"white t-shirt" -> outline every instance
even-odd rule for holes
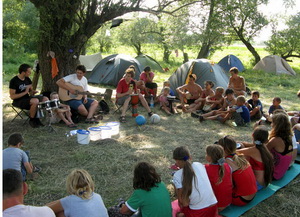
[[[194,162],[193,164],[192,162],[192,167],[197,178],[193,180],[192,185],[192,192],[189,198],[190,198],[190,202],[189,206],[191,210],[192,209],[196,210],[205,208],[217,203],[217,201],[212,189],[207,173],[205,168],[202,164],[198,162]],[[179,169],[174,175],[173,178],[173,182],[176,188],[176,189],[180,189],[184,186],[182,186],[183,175],[182,177],[183,169]],[[195,184],[196,181],[196,186]]]
[[[295,135],[292,136],[292,141],[293,149],[297,149],[297,143]]]
[[[83,199],[75,195],[71,195],[61,199],[60,201],[64,209],[64,213],[66,217],[108,217],[107,209],[106,208],[100,195],[96,193],[93,193],[91,198],[89,199]]]
[[[75,74],[71,74],[64,77],[63,76],[64,81],[72,84],[75,85],[83,87],[84,92],[85,91],[88,91],[88,83],[86,77],[83,76],[81,79],[82,80],[79,80],[76,73]]]
[[[50,208],[46,206],[40,207],[30,206],[26,206],[22,204],[21,205],[17,205],[6,209],[3,211],[3,217],[55,217],[55,216],[54,212]]]

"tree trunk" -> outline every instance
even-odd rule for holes
[[[188,53],[183,52],[183,55],[184,59],[183,63],[185,63],[189,61],[188,54]]]
[[[210,46],[209,44],[204,43],[201,48],[198,54],[197,59],[205,58],[205,59],[209,56],[209,52]]]
[[[171,50],[170,52],[168,45],[164,43],[163,48],[164,48],[164,52],[163,61],[166,61],[164,62],[169,63],[169,61],[170,63],[169,58],[171,54]]]
[[[257,64],[261,59],[259,55],[256,51],[254,47],[252,46],[250,42],[249,42],[244,38],[242,34],[237,33],[237,34],[240,39],[251,53],[254,56],[255,60],[255,64]]]

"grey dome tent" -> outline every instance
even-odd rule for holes
[[[141,68],[139,62],[133,58],[127,55],[121,54],[115,54],[104,58],[95,66],[88,81],[90,83],[111,85],[116,87],[119,81],[124,75],[125,71],[130,65],[134,65],[136,69],[135,75],[135,79],[137,79],[138,80],[141,73]]]
[[[278,74],[283,74],[296,75],[295,71],[294,71],[288,63],[282,58],[276,55],[269,55],[260,60],[254,67],[253,69],[256,70],[261,70],[267,72],[272,72]]]
[[[151,72],[152,71],[156,72],[155,71],[159,72],[164,73],[164,71],[160,64],[154,59],[147,55],[145,55],[141,54],[134,58],[138,60],[140,64],[142,69],[143,69],[147,66],[149,66],[151,68]]]
[[[102,56],[100,52],[98,53],[96,53],[92,55],[80,55],[79,58],[80,64],[84,65],[86,67],[87,71],[92,71],[95,66],[102,60]]]
[[[240,59],[237,57],[233,55],[227,55],[218,62],[218,65],[222,67],[225,72],[229,72],[230,68],[235,67],[237,67],[240,72],[245,70],[245,69]]]
[[[225,89],[227,88],[229,80],[228,76],[218,64],[214,64],[210,61],[206,59],[197,59],[195,60],[191,60],[187,62],[182,65],[171,75],[169,79],[171,88],[174,92],[179,86],[181,86],[188,83],[188,75],[191,74],[196,74],[197,78],[196,83],[200,85],[203,89],[204,85],[204,83],[207,79],[215,83],[214,89],[215,88],[219,86],[224,88]]]

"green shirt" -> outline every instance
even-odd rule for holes
[[[172,215],[172,211],[170,198],[169,193],[164,183],[162,182],[156,184],[159,187],[152,187],[150,191],[148,191],[141,189],[136,189],[126,203],[126,205],[131,211],[136,212],[139,208],[141,212],[143,217],[171,217]]]

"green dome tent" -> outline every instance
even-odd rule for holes
[[[171,75],[169,79],[171,88],[174,92],[179,86],[181,86],[188,83],[188,75],[191,74],[196,74],[197,78],[196,83],[200,85],[203,89],[204,87],[204,82],[208,80],[212,81],[215,85],[214,88],[220,86],[226,89],[228,85],[229,79],[227,75],[219,65],[211,62],[210,60],[204,59],[197,59],[195,60],[191,60],[187,62],[182,65]]]
[[[139,62],[135,59],[127,55],[121,54],[115,54],[104,58],[95,66],[88,80],[89,83],[111,85],[116,87],[119,81],[123,76],[125,72],[125,71],[130,65],[134,65],[136,69],[135,77],[138,81],[141,71],[141,67]]]
[[[154,71],[163,73],[164,71],[160,64],[154,59],[147,55],[145,55],[141,54],[134,58],[138,60],[140,64],[142,69],[143,69],[147,66],[149,66],[151,69],[151,71],[156,72]]]

